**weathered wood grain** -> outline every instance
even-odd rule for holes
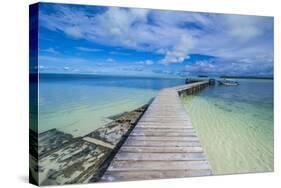
[[[140,153],[126,152],[120,152],[115,156],[115,160],[117,161],[121,160],[122,161],[126,160],[139,161],[200,161],[205,159],[204,155],[200,152],[188,153],[164,153],[166,154],[160,153],[149,153],[143,152],[140,156]]]
[[[101,180],[102,181],[142,180],[147,179],[172,178],[211,175],[212,171],[209,163],[204,153],[195,130],[192,125],[192,121],[185,110],[180,100],[178,92],[207,84],[207,81],[200,82],[161,90],[157,96],[139,121],[123,145],[117,153]]]
[[[110,172],[106,172],[104,175],[103,179],[105,179],[108,181],[120,181],[137,180],[141,180],[160,179],[164,177],[167,178],[182,178],[187,177],[206,176],[211,175],[212,173],[210,169],[206,169],[208,170],[174,170],[164,171],[162,170],[158,171],[154,170],[144,171],[132,171]]]
[[[135,171],[139,170],[139,171],[160,170],[166,171],[173,170],[188,170],[186,169],[193,170],[204,170],[209,169],[209,165],[208,161],[200,160],[202,161],[174,161],[176,160],[168,161],[135,161],[131,160],[125,161],[116,161],[114,160],[111,164],[111,165],[108,169],[108,171]]]
[[[202,147],[167,147],[169,146],[163,147],[151,147],[141,146],[137,147],[131,146],[123,146],[122,148],[121,146],[120,152],[141,152],[158,153],[186,153],[199,152],[203,152],[203,151]]]
[[[173,132],[169,133],[169,132],[164,133],[162,132],[134,132],[134,130],[131,134],[131,135],[136,136],[160,136],[175,137],[175,136],[178,137],[196,136],[197,136],[196,133],[189,133]]]
[[[134,142],[143,141],[160,141],[164,142],[169,141],[199,141],[198,137],[171,137],[161,136],[163,137],[159,136],[135,136],[131,135],[128,139],[128,141],[136,141]]]

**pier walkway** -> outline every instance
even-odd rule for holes
[[[121,181],[140,180],[155,179],[174,178],[211,175],[212,171],[198,138],[195,130],[192,126],[191,120],[182,103],[179,96],[183,92],[189,92],[189,90],[197,90],[209,84],[208,81],[194,83],[185,85],[161,90],[158,95],[150,105],[133,130],[125,142],[121,147],[115,156],[100,181]]]

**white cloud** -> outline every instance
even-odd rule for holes
[[[268,62],[263,68],[269,69],[273,59],[273,19],[269,17],[245,16],[221,14],[196,13],[176,11],[166,11],[142,9],[127,9],[115,7],[110,7],[103,12],[97,13],[89,8],[86,10],[77,9],[66,6],[58,6],[55,12],[51,13],[45,12],[40,12],[40,16],[41,26],[46,27],[51,30],[63,32],[68,36],[74,38],[82,38],[99,44],[125,48],[140,51],[146,51],[160,55],[163,55],[159,62],[164,64],[175,63],[180,63],[189,58],[189,54],[203,54],[212,56],[216,56],[220,60],[224,59],[224,65],[221,61],[221,67],[217,65],[216,70],[205,63],[195,63],[193,66],[198,69],[203,70],[205,66],[210,70],[219,71],[227,70],[231,71],[236,69],[233,63],[238,67],[242,69],[251,69],[256,71],[259,63]],[[251,65],[245,63],[247,58],[251,63]],[[79,50],[92,51],[89,49],[83,48]],[[116,52],[109,52],[112,54],[121,55]],[[191,70],[192,66],[185,68]],[[141,62],[148,65],[149,63]]]
[[[83,36],[83,34],[80,28],[76,26],[70,26],[68,27],[67,27],[64,29],[65,33],[73,37],[78,38],[82,38]]]
[[[116,45],[120,46],[120,45],[133,48],[137,48],[139,44],[137,40],[136,29],[137,25],[143,24],[147,22],[147,18],[148,10],[144,9],[125,9],[114,7],[110,7],[107,11],[102,14],[96,16],[92,21],[95,26],[91,28],[90,39],[97,40],[101,42],[110,40],[112,45]]]
[[[71,71],[76,72],[80,72],[80,69],[74,69]]]
[[[116,55],[123,55],[127,56],[131,54],[128,53],[115,51],[110,51],[112,52],[108,52],[111,54]]]
[[[198,61],[194,63],[186,65],[183,71],[185,73],[188,75],[195,75],[206,74],[211,76],[232,75],[261,75],[268,76],[273,75],[273,66],[272,62],[266,62],[260,59],[243,59],[239,60],[235,59],[213,59],[211,60]]]
[[[170,63],[182,63],[184,60],[189,58],[188,54],[190,50],[194,45],[194,41],[193,41],[192,37],[191,37],[187,35],[182,35],[178,43],[171,51],[167,51],[165,56],[160,62],[165,64]]]
[[[267,56],[273,55],[273,20],[271,17],[251,16],[232,15],[222,14],[213,14],[210,19],[212,24],[209,24],[209,28],[204,32],[207,32],[198,37],[198,41],[195,49],[190,53],[198,53],[230,59],[229,58],[243,59],[241,58],[255,57],[261,54]]]
[[[59,52],[53,48],[51,47],[46,49],[41,50],[41,51],[53,54],[59,54]]]
[[[58,65],[66,63],[71,64],[78,64],[76,65],[83,64],[91,64],[92,62],[93,61],[84,58],[70,57],[66,57],[50,55],[39,55],[38,60],[39,63],[51,63],[55,65]]]
[[[196,74],[207,72],[212,72],[218,68],[215,65],[208,61],[204,60],[205,61],[198,61],[193,64],[189,64],[185,66],[184,72],[193,73],[198,73]]]
[[[136,62],[136,64],[145,65],[151,65],[155,63],[151,60],[146,60],[144,61],[140,61]]]
[[[103,51],[101,49],[93,48],[89,48],[78,46],[80,47],[77,47],[75,48],[81,51],[90,52],[96,52]]]
[[[46,65],[44,68],[44,72],[46,68],[47,70],[45,71],[53,72],[70,71],[76,72],[91,73],[101,73],[107,72],[112,73],[116,72],[117,67],[116,65],[115,67],[116,63],[111,63],[110,65],[112,66],[108,66],[108,64],[103,61],[104,62],[93,62],[93,60],[85,58],[77,57],[71,57],[57,56],[47,55],[49,56],[44,55],[40,55],[39,58],[39,63],[41,64],[48,65],[48,70]]]
[[[245,16],[233,15],[231,16],[225,16],[224,23],[226,26],[228,30],[227,31],[229,35],[242,42],[246,42],[247,41],[255,38],[258,37],[263,34],[264,31],[261,24],[263,19],[260,17],[253,17]]]
[[[159,17],[155,16],[155,22],[160,22],[157,25],[149,23],[148,19],[151,12],[151,10],[145,9],[127,9],[115,7],[111,7],[103,13],[93,16],[89,16],[90,12],[81,11],[77,9],[71,9],[66,6],[57,6],[56,13],[50,14],[42,12],[40,13],[41,25],[55,31],[61,31],[70,37],[81,38],[107,45],[113,46],[124,47],[137,50],[148,51],[155,51],[162,49],[166,51],[174,47],[174,42],[178,40],[181,35],[192,35],[194,32],[187,29],[176,26],[171,27],[164,22],[161,22]],[[160,15],[165,11],[159,11],[153,10]]]
[[[115,60],[111,58],[107,58],[106,61],[110,63],[114,63],[115,61]]]

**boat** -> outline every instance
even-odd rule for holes
[[[239,82],[232,80],[225,79],[223,80],[218,80],[219,85],[232,86],[238,86],[239,84]]]

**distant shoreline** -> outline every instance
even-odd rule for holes
[[[152,79],[178,79],[182,80],[185,78],[178,76],[168,76],[152,75],[129,75],[111,74],[103,74],[85,73],[50,73],[40,72],[38,73],[30,73],[30,75],[49,76],[47,75],[53,76],[57,76],[61,75],[66,76],[75,76],[80,77],[78,76],[91,77],[99,76],[108,77],[122,77],[135,78]]]
[[[272,80],[275,78],[273,77],[266,77],[252,76],[220,76],[220,78],[228,78],[243,79],[261,79]]]

